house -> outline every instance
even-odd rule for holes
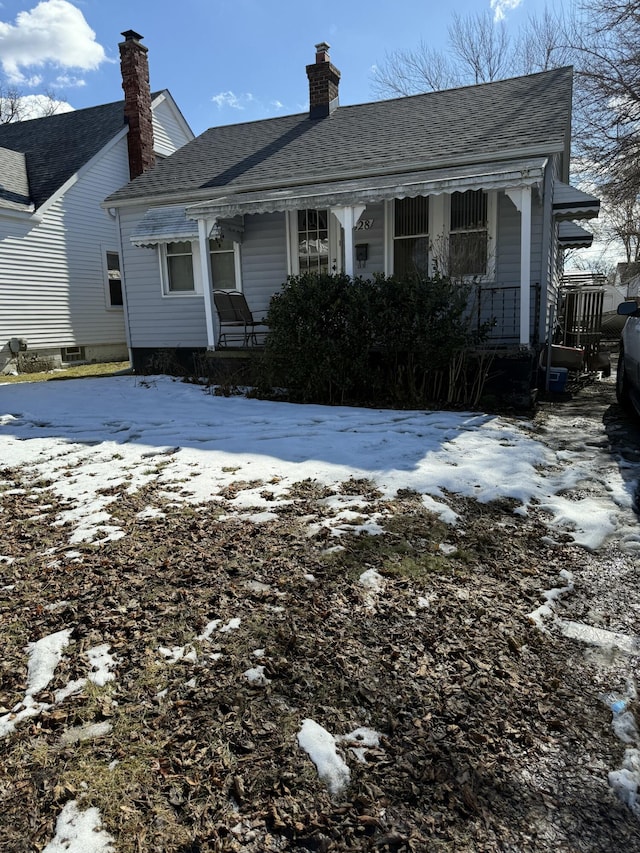
[[[147,50],[136,33],[127,30],[120,48],[125,100],[0,127],[0,371],[47,368],[74,361],[108,361],[128,358],[121,281],[122,267],[115,213],[100,207],[104,198],[194,137],[168,90],[150,93]]]
[[[551,307],[557,298],[564,247],[589,246],[593,237],[574,221],[598,216],[599,200],[569,185],[572,68],[565,68],[497,82],[351,106],[339,106],[340,73],[330,60],[328,44],[317,44],[315,62],[306,67],[311,102],[307,113],[210,129],[153,169],[111,195],[104,204],[116,210],[124,269],[129,341],[134,366],[141,371],[154,351],[170,349],[179,356],[220,347],[212,289],[242,289],[253,312],[260,315],[290,274],[339,270],[351,275],[398,274],[418,268],[436,269],[473,280],[477,291],[476,319],[492,321],[491,345],[523,355],[529,372],[547,332]]]

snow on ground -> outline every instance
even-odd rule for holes
[[[245,485],[232,501],[235,511],[255,521],[268,520],[292,483],[309,478],[330,486],[352,478],[370,478],[385,495],[392,498],[398,489],[412,489],[424,495],[425,505],[449,523],[456,523],[455,512],[447,505],[446,492],[473,497],[483,502],[501,498],[516,498],[525,514],[535,502],[548,513],[552,526],[572,535],[577,543],[595,549],[624,524],[629,528],[623,542],[627,550],[640,552],[640,533],[622,519],[631,512],[633,495],[627,470],[624,477],[614,462],[606,471],[594,472],[591,454],[553,452],[535,436],[530,423],[471,413],[380,410],[286,404],[235,397],[216,397],[201,387],[162,377],[147,379],[126,376],[105,379],[4,385],[0,390],[0,457],[4,466],[19,466],[32,480],[46,482],[67,505],[57,522],[71,524],[70,544],[119,538],[123,534],[109,512],[115,497],[106,490],[123,484],[132,492],[149,483],[160,485],[166,498],[196,502],[215,500],[222,489],[242,480]],[[366,503],[347,495],[330,499],[335,510],[334,534],[357,514],[365,519],[361,530],[379,531],[379,516],[366,517]],[[606,480],[606,496],[575,492],[581,483],[596,476]],[[159,509],[150,505],[144,515],[152,519]]]
[[[69,544],[117,539],[124,534],[111,514],[112,486],[133,492],[153,482],[164,499],[193,502],[220,501],[223,490],[242,482],[223,507],[257,523],[270,520],[277,505],[288,502],[290,486],[307,478],[334,487],[350,479],[368,479],[389,499],[401,488],[421,492],[425,507],[453,526],[459,520],[446,495],[472,496],[482,502],[500,498],[515,498],[523,515],[537,506],[547,514],[550,539],[565,532],[586,548],[597,549],[612,535],[626,553],[640,553],[640,532],[632,511],[640,467],[608,456],[606,466],[594,465],[593,446],[554,450],[538,437],[532,422],[470,413],[379,410],[295,405],[213,395],[205,389],[163,377],[140,379],[131,376],[103,379],[0,386],[0,469],[19,467],[34,490],[50,488],[65,505],[56,522],[69,525]],[[312,720],[306,719],[297,738],[333,794],[348,784],[350,770],[343,757],[350,751],[361,761],[378,745],[378,733],[364,728],[336,737]],[[30,644],[26,697],[0,720],[0,736],[8,736],[21,720],[50,708],[34,698],[50,681],[72,633],[69,628]],[[61,850],[106,853],[113,849],[111,836],[101,830],[97,809],[80,812],[75,801],[65,804],[45,853]],[[614,730],[627,746],[623,767],[610,773],[610,784],[630,807],[638,809],[640,758],[638,731],[626,710],[627,696],[611,701]],[[337,536],[345,529],[379,533],[383,520],[363,496],[336,494],[325,500],[335,517],[319,522]],[[118,659],[103,645],[86,651],[88,674],[55,694],[56,704],[82,689],[88,679],[100,685],[113,678]],[[191,645],[156,650],[165,664],[196,660],[214,635],[238,629],[240,618],[225,623],[213,619]],[[555,616],[556,601],[573,591],[573,579],[566,572],[531,617],[542,629]],[[565,636],[578,637],[586,643],[621,646],[638,640],[601,632],[584,633],[585,626],[567,622],[558,625]],[[367,571],[359,579],[370,606],[385,591],[382,577]],[[108,730],[82,727],[65,733],[70,742],[101,736]],[[258,664],[241,674],[258,688],[268,683],[264,666]],[[137,516],[141,523],[163,514],[160,506],[149,506]],[[551,418],[547,430],[568,427]],[[419,599],[418,608],[429,607],[429,599]],[[310,519],[311,530],[318,526],[318,519]],[[13,558],[0,556],[0,564]]]

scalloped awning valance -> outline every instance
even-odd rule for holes
[[[185,210],[186,217],[194,219],[205,218],[219,219],[248,214],[261,214],[309,208],[318,209],[355,206],[399,198],[445,194],[476,189],[492,190],[536,185],[542,181],[546,158],[526,159],[465,166],[372,178],[314,184],[278,189],[229,194],[187,206]]]
[[[553,199],[553,212],[556,220],[590,219],[599,216],[600,202],[598,198],[560,181],[556,181],[554,186]]]
[[[570,221],[560,221],[558,224],[558,237],[560,244],[563,248],[589,248],[593,242],[593,234],[584,229],[575,223]]]

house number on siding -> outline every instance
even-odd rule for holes
[[[355,230],[359,231],[371,229],[374,223],[374,219],[368,219],[364,220],[359,220],[355,226]]]

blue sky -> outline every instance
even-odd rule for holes
[[[370,0],[366,3],[329,0],[307,5],[296,0],[235,0],[231,3],[215,3],[210,0],[89,0],[5,0],[0,3],[0,80],[6,85],[17,85],[25,95],[50,90],[77,109],[122,98],[117,48],[121,32],[130,28],[143,35],[149,54],[152,90],[169,89],[196,134],[213,125],[233,123],[304,111],[309,93],[305,65],[314,61],[314,45],[322,40],[331,44],[331,59],[341,72],[340,103],[351,104],[377,99],[372,85],[373,67],[394,50],[416,47],[421,40],[435,47],[443,47],[452,10],[462,14],[488,10],[515,29],[545,5],[544,0],[460,0],[454,4],[407,0]]]

